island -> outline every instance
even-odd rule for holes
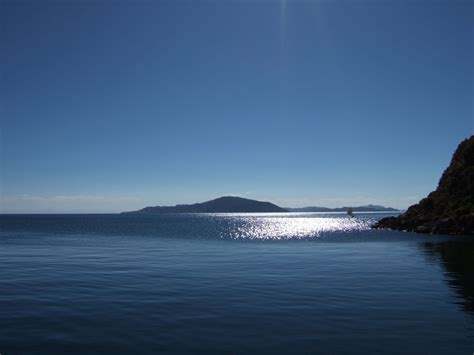
[[[249,213],[262,212],[337,212],[346,213],[349,207],[330,208],[322,207],[283,208],[272,203],[260,201],[233,196],[225,196],[204,202],[191,204],[181,204],[173,206],[154,206],[146,207],[137,211],[125,212],[121,214],[150,214],[173,213],[242,213],[247,212]],[[353,212],[399,212],[393,208],[375,205],[368,205],[366,206],[352,207]]]
[[[233,196],[225,196],[201,203],[174,205],[176,206],[160,206],[146,207],[138,211],[126,212],[122,212],[128,214],[147,214],[170,213],[227,213],[250,212],[288,212],[288,211],[272,203],[259,201]]]
[[[406,212],[397,217],[388,217],[381,220],[372,227],[377,228],[382,228],[423,233],[459,235],[474,235],[474,135],[460,143],[453,156],[450,164],[442,175],[436,190],[432,192],[418,203],[408,208]]]

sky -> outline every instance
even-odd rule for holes
[[[474,2],[469,0],[430,1],[416,0],[331,0],[305,1],[275,0],[173,1],[67,0],[0,1],[1,42],[0,173],[0,213],[116,212],[149,206],[200,202],[228,194],[273,202],[285,207],[362,205],[372,203],[405,209],[434,190],[457,145],[474,132]]]

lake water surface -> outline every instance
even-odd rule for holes
[[[119,215],[0,215],[0,354],[146,354],[167,353],[295,353],[346,354],[386,353],[393,354],[472,354],[474,350],[474,240],[462,237],[432,236],[370,229],[370,225],[383,216],[375,214],[359,214],[351,219],[342,214],[196,214],[145,216]]]

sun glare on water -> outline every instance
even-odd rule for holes
[[[225,236],[221,236],[222,238],[243,239],[252,239],[263,240],[267,239],[278,240],[301,239],[307,239],[320,237],[323,233],[340,232],[350,232],[370,229],[371,221],[365,219],[342,217],[324,218],[326,217],[314,217],[310,218],[306,217],[285,218],[279,217],[258,217],[252,216],[250,217],[238,217],[230,231]]]

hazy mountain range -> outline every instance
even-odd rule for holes
[[[315,207],[311,207],[293,208],[286,207],[284,208],[290,212],[345,212],[348,210],[349,206],[335,208],[319,207],[313,206]],[[370,205],[362,206],[352,207],[353,212],[381,212],[398,211],[398,210],[390,207],[386,207],[377,205],[368,204]]]
[[[343,212],[347,211],[349,207],[334,208],[318,207],[290,208],[282,208],[272,203],[253,200],[239,197],[229,196],[226,196],[200,203],[190,204],[183,204],[172,206],[150,206],[137,211],[123,212],[129,214],[149,214],[172,213],[221,213],[244,212]],[[353,211],[358,212],[370,212],[399,211],[389,207],[374,205],[368,205],[366,206],[352,207]]]

